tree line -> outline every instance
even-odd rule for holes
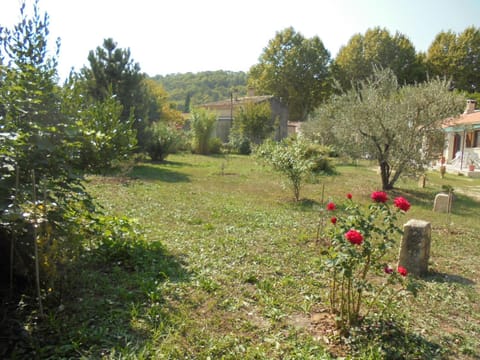
[[[249,74],[249,82],[263,92],[269,92],[288,100],[292,119],[305,120],[311,112],[340,88],[346,91],[360,81],[368,79],[376,68],[391,69],[401,85],[420,83],[433,78],[440,77],[451,81],[452,88],[475,96],[480,86],[480,76],[478,72],[480,48],[480,30],[474,27],[468,27],[462,33],[440,32],[435,38],[426,53],[416,51],[411,41],[404,35],[398,32],[392,35],[387,29],[376,27],[368,30],[363,34],[355,34],[339,51],[335,58],[331,58],[318,37],[306,38],[292,28],[288,28],[276,34],[260,57],[260,62],[252,67]],[[274,75],[279,73],[284,75],[280,77]],[[312,52],[310,58],[305,57]]]
[[[177,110],[184,112],[189,112],[194,107],[205,103],[228,99],[233,93],[237,96],[243,96],[246,94],[247,80],[247,74],[244,72],[237,72],[221,70],[215,71],[208,71],[193,73],[158,75],[153,76],[152,79],[162,86],[169,95],[169,100],[174,103]]]
[[[387,29],[379,27],[370,28],[363,34],[358,33],[352,36],[346,45],[342,46],[334,59],[317,36],[308,39],[291,27],[277,32],[264,49],[257,64],[252,65],[248,73],[224,71],[215,71],[183,74],[157,75],[152,78],[164,87],[179,110],[188,111],[190,106],[230,98],[232,91],[244,95],[247,87],[253,87],[258,95],[274,95],[284,100],[290,108],[290,119],[305,121],[314,109],[332,95],[339,87],[348,91],[355,83],[368,79],[373,73],[375,68],[391,69],[401,85],[420,83],[439,76],[451,81],[451,88],[467,93],[471,97],[480,100],[478,94],[480,87],[479,59],[480,49],[480,30],[472,26],[466,28],[463,32],[443,31],[436,35],[426,52],[417,52],[409,38],[399,32],[392,34]]]

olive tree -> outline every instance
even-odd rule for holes
[[[366,80],[357,82],[353,89],[332,97],[324,107],[325,111],[318,111],[317,116],[310,119],[307,136],[315,138],[315,128],[319,134],[317,124],[329,128],[334,137],[334,143],[341,149],[351,147],[362,150],[364,155],[370,155],[379,165],[383,190],[392,189],[400,176],[421,170],[436,156],[441,153],[443,144],[443,134],[440,124],[441,120],[458,113],[464,104],[464,99],[457,93],[451,91],[449,81],[434,79],[415,85],[400,86],[392,70],[382,70],[376,69],[371,77]]]

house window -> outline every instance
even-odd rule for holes
[[[470,148],[474,147],[474,133],[472,132],[468,132],[466,133],[465,142],[465,146],[466,148]]]
[[[480,147],[480,130],[476,130],[475,132],[474,130],[474,143],[473,147]]]

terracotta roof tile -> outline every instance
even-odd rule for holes
[[[234,105],[239,105],[244,104],[250,102],[258,103],[272,98],[274,96],[270,95],[266,95],[262,96],[257,96],[243,97],[235,99],[233,99],[233,103]],[[222,100],[214,102],[206,103],[201,105],[202,107],[215,108],[229,106],[231,106],[232,102],[232,100],[230,99],[224,99],[226,100]]]
[[[480,124],[480,111],[476,111],[474,112],[465,114],[465,113],[460,115],[456,117],[445,119],[442,125],[443,128],[462,125],[467,125]]]

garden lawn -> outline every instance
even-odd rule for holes
[[[117,258],[114,251],[103,263],[92,250],[69,276],[54,306],[50,306],[48,319],[37,324],[31,319],[27,327],[35,340],[28,345],[42,358],[175,359],[325,359],[341,356],[356,358],[478,359],[480,355],[480,224],[478,220],[479,202],[465,194],[480,185],[480,181],[448,174],[443,180],[435,173],[427,174],[427,187],[421,190],[414,181],[399,182],[389,198],[400,195],[411,201],[412,208],[401,220],[406,223],[411,217],[432,222],[432,243],[429,276],[418,280],[421,287],[418,296],[402,299],[387,322],[366,324],[347,340],[340,341],[328,324],[319,320],[327,307],[326,278],[320,270],[322,242],[316,239],[321,210],[328,200],[343,201],[347,193],[353,194],[353,200],[367,203],[371,192],[380,188],[380,178],[370,162],[355,166],[338,164],[336,175],[322,177],[302,188],[300,202],[294,203],[292,190],[283,188],[280,175],[244,156],[212,157],[193,155],[170,155],[167,162],[159,164],[141,163],[125,177],[90,177],[87,187],[108,214],[132,217],[145,229],[145,245],[136,245]],[[432,213],[433,201],[443,184],[453,186],[456,195],[451,215]],[[398,248],[389,257],[394,265],[398,254]]]

